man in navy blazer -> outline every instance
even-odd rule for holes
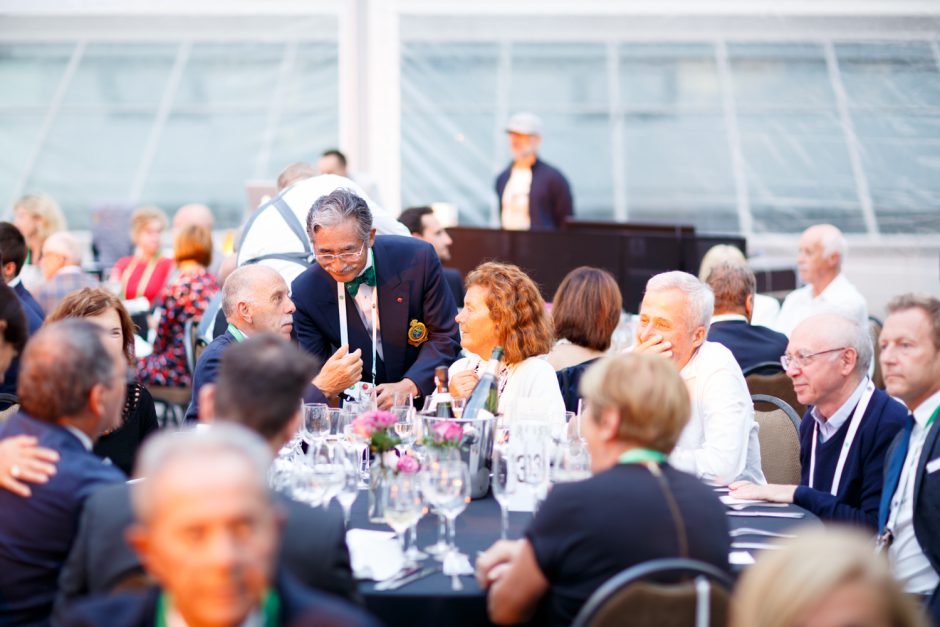
[[[25,262],[27,252],[26,241],[22,234],[11,222],[0,222],[0,277],[2,281],[11,287],[19,300],[25,315],[30,335],[34,334],[41,326],[44,320],[44,312],[32,295],[22,284],[19,275]],[[0,384],[0,393],[15,394],[19,369],[19,357],[13,360],[8,368],[4,379]],[[0,401],[0,410],[7,409],[10,403]]]
[[[940,422],[936,419],[940,410],[940,299],[926,295],[905,294],[894,299],[887,306],[888,314],[879,341],[881,348],[880,359],[887,392],[903,401],[911,413],[887,453],[885,465],[885,479],[879,516],[879,532],[896,576],[907,592],[924,597],[933,625],[940,625],[940,476]]]
[[[731,496],[744,499],[755,499],[798,504],[823,519],[875,529],[881,496],[884,461],[889,444],[901,429],[906,415],[904,406],[874,386],[866,374],[874,352],[868,330],[855,320],[834,314],[821,314],[806,319],[793,330],[783,359],[800,403],[810,406],[800,426],[800,450],[801,472],[800,485],[769,485],[731,484]]]
[[[124,402],[126,363],[119,349],[109,350],[103,340],[104,332],[97,326],[83,320],[66,320],[39,331],[26,346],[23,355],[19,387],[20,411],[0,427],[0,439],[17,435],[28,435],[38,438],[38,445],[57,451],[60,457],[55,473],[47,482],[33,485],[31,497],[24,498],[4,490],[0,491],[0,624],[45,625],[49,623],[58,575],[69,551],[84,501],[98,488],[124,480],[124,474],[92,453],[92,445],[101,433],[119,425]],[[17,476],[21,471],[13,467],[10,474]]]
[[[389,408],[396,393],[426,395],[432,393],[435,367],[455,362],[459,346],[454,298],[443,280],[439,258],[431,245],[410,237],[388,236],[375,237],[371,212],[363,199],[346,189],[339,189],[315,201],[308,216],[307,229],[315,248],[318,263],[304,271],[292,284],[292,295],[297,308],[294,314],[294,332],[301,346],[325,362],[336,350],[361,351],[362,379],[356,386],[356,397],[368,393],[374,384],[379,408]],[[328,398],[343,392],[345,388],[319,389]],[[373,347],[373,334],[378,340]]]
[[[722,344],[731,351],[742,370],[746,371],[759,364],[771,362],[777,364],[787,348],[787,336],[763,326],[751,325],[756,289],[756,277],[746,264],[726,262],[713,267],[705,282],[711,287],[715,297],[714,314],[711,321],[707,339]],[[779,368],[773,367],[768,373],[778,372]]]

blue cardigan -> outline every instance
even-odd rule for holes
[[[838,495],[833,497],[829,492],[840,452],[851,420],[846,421],[833,437],[825,442],[817,442],[817,449],[814,488],[808,488],[813,428],[815,423],[808,410],[800,426],[801,459],[801,481],[794,495],[794,503],[812,512],[822,519],[865,526],[876,530],[883,478],[883,467],[887,448],[900,430],[907,415],[907,409],[884,392],[876,389],[865,412],[843,469]]]

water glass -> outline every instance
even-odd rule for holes
[[[304,416],[303,431],[304,439],[308,444],[312,444],[330,433],[330,415],[329,408],[326,404],[320,403],[304,404]]]
[[[396,532],[403,555],[405,554],[405,544],[406,532],[423,516],[424,506],[418,474],[399,473],[389,478],[387,499],[385,511],[385,521]]]
[[[389,410],[396,418],[397,422],[394,426],[395,431],[404,446],[411,446],[416,441],[417,435],[417,430],[415,412],[414,407],[410,405],[396,405]]]
[[[501,516],[501,539],[507,539],[508,527],[508,512],[509,502],[516,491],[517,484],[514,480],[512,469],[512,456],[506,446],[496,446],[493,452],[491,485],[494,497],[500,506]]]
[[[343,510],[345,524],[348,529],[351,509],[359,493],[361,481],[361,454],[357,448],[347,445],[340,444],[337,448],[337,452],[342,469],[342,479],[339,486],[336,498]]]
[[[455,520],[467,507],[470,500],[471,487],[469,470],[466,464],[462,461],[450,459],[433,463],[422,473],[422,486],[429,501],[447,519],[450,553],[459,553],[455,541]]]
[[[579,439],[570,439],[560,445],[557,450],[553,478],[556,483],[563,482],[572,482],[586,479],[591,476],[591,461],[589,452],[586,445]]]

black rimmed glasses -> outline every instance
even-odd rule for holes
[[[792,354],[786,353],[780,357],[780,363],[786,371],[792,365],[802,368],[806,367],[810,363],[818,356],[825,354],[844,350],[849,347],[842,347],[838,348],[829,349],[810,354],[802,353]]]
[[[335,254],[317,252],[316,257],[317,261],[322,265],[328,265],[338,260],[339,260],[345,263],[356,261],[363,255],[366,245],[364,240],[359,250],[354,252],[346,252]]]

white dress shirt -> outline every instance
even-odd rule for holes
[[[408,229],[366,195],[362,188],[350,179],[335,175],[322,175],[300,181],[283,191],[281,196],[305,230],[308,212],[315,201],[339,188],[348,188],[365,199],[372,213],[374,227],[378,234],[392,234],[409,236]],[[303,253],[304,245],[289,227],[273,205],[267,205],[250,224],[239,249],[237,259],[238,267],[250,260],[268,254]],[[261,261],[276,270],[290,286],[294,279],[305,270],[306,266],[294,261],[274,259]]]
[[[806,285],[790,293],[785,299],[778,316],[771,328],[788,336],[797,325],[808,317],[822,313],[837,313],[858,321],[863,325],[867,325],[868,319],[867,303],[862,295],[841,272],[818,296],[813,296],[813,285]]]
[[[547,422],[564,424],[566,410],[555,372],[544,356],[533,356],[506,368],[505,381],[500,381],[501,387],[498,409],[500,413],[507,414],[511,420],[518,412],[527,413],[528,408],[543,417]],[[476,369],[487,361],[472,353],[470,356],[459,359],[449,367],[449,378],[459,372]],[[527,408],[518,404],[525,403]]]
[[[815,405],[812,407],[811,412],[812,417],[818,425],[818,437],[820,442],[825,442],[830,438],[835,435],[845,422],[851,417],[863,394],[868,381],[868,377],[862,377],[861,381],[845,402],[829,417],[823,417]]]
[[[710,481],[726,484],[736,480],[746,480],[759,484],[766,483],[761,466],[757,424],[754,419],[753,404],[741,370],[730,351],[721,344],[705,341],[680,373],[689,390],[692,412],[689,422],[683,430],[669,461],[675,467]]]
[[[891,502],[888,524],[894,535],[894,540],[889,549],[889,557],[896,579],[902,583],[906,592],[918,594],[928,594],[935,590],[940,580],[923,551],[916,537],[913,522],[915,475],[928,431],[926,424],[933,412],[940,404],[940,392],[936,392],[922,403],[913,412],[915,422],[911,435],[910,443],[896,490]]]
[[[368,336],[372,338],[372,315],[371,311],[376,290],[377,289],[364,283],[360,284],[356,295],[354,298],[360,318],[366,330]],[[376,352],[379,358],[384,359],[381,335],[381,325],[378,308],[378,304],[376,301],[376,312],[375,316],[376,326]],[[373,255],[370,248],[367,263],[358,276],[364,274],[373,264]]]

